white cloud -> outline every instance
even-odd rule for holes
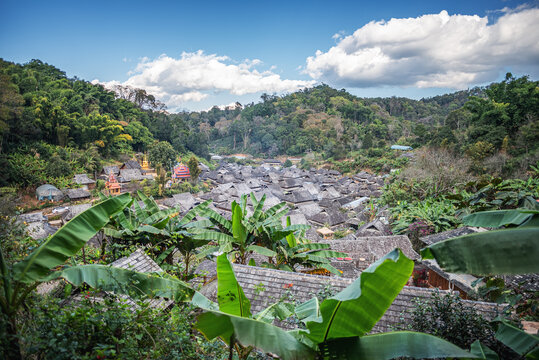
[[[539,72],[539,42],[536,37],[539,32],[539,9],[528,9],[524,8],[511,11],[504,9],[503,14],[494,24],[489,24],[487,17],[463,15],[449,15],[445,10],[438,14],[424,15],[416,18],[392,19],[388,21],[370,22],[357,30],[351,35],[343,38],[326,52],[317,51],[315,55],[307,58],[305,72],[315,79],[337,85],[354,87],[399,86],[466,88],[471,85],[494,80],[507,67],[521,68],[528,72]]]
[[[153,60],[146,57],[142,58],[135,68],[127,74],[131,76],[122,84],[137,88],[141,88],[152,94],[172,108],[180,107],[184,102],[197,102],[205,99],[212,94],[227,92],[236,96],[261,92],[278,93],[293,91],[313,85],[315,81],[308,81],[281,79],[279,75],[272,72],[273,67],[266,71],[260,71],[255,68],[261,65],[262,61],[258,59],[246,60],[235,64],[226,56],[219,56],[215,54],[205,54],[202,50],[192,53],[185,52],[177,59],[164,54]],[[108,87],[118,84],[117,80],[103,84]]]

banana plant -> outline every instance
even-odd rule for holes
[[[347,257],[346,253],[330,250],[330,244],[311,243],[307,240],[302,238],[302,236],[296,237],[295,233],[290,233],[285,238],[275,242],[272,247],[276,254],[271,262],[264,262],[260,266],[288,271],[297,271],[297,267],[301,266],[305,268],[324,269],[336,275],[340,276],[341,272],[331,265],[330,258],[343,257]],[[287,217],[287,229],[291,226],[290,217]]]
[[[17,334],[17,312],[27,297],[37,286],[41,282],[46,281],[52,269],[65,263],[68,258],[74,255],[104,226],[108,223],[111,217],[116,215],[132,202],[129,195],[126,194],[107,199],[76,216],[20,262],[13,264],[7,264],[0,248],[0,307],[3,315],[8,321],[9,342],[10,346],[8,358],[20,359],[21,354]]]
[[[199,249],[203,246],[208,244],[211,240],[203,239],[195,239],[194,236],[198,233],[203,232],[209,226],[213,224],[207,220],[192,221],[199,215],[205,211],[211,202],[211,199],[198,205],[186,213],[183,217],[175,216],[168,222],[166,229],[171,237],[165,241],[163,245],[169,246],[167,250],[161,254],[160,259],[170,256],[174,251],[178,251],[182,255],[183,267],[181,278],[186,281],[192,276],[190,267],[191,261],[200,253]],[[166,263],[165,267],[170,266]]]
[[[127,207],[121,212],[116,215],[108,226],[103,229],[104,234],[113,240],[113,250],[115,257],[118,250],[131,245],[149,246],[151,251],[157,256],[167,248],[161,243],[171,238],[171,234],[167,228],[167,226],[171,218],[180,211],[175,208],[161,210],[156,202],[151,198],[146,196],[143,192],[139,191],[133,202],[133,206]],[[138,198],[144,204],[144,208],[139,205]]]
[[[421,251],[422,257],[426,259],[435,259],[442,269],[451,272],[490,276],[494,275],[539,273],[539,208],[539,204],[534,201],[526,208],[511,210],[504,210],[480,212],[469,215],[462,220],[470,226],[507,227],[502,229],[471,234],[449,239],[429,246]],[[521,330],[502,321],[498,326],[497,339],[521,355],[531,358],[536,358],[539,354],[539,337],[527,334]]]
[[[253,214],[248,217],[247,208],[247,195],[242,196],[239,204],[233,200],[231,207],[232,217],[231,222],[213,210],[208,208],[201,215],[206,217],[213,224],[214,228],[200,233],[195,236],[196,239],[212,240],[218,242],[218,246],[208,249],[203,255],[209,254],[218,251],[226,253],[238,263],[245,264],[250,254],[255,252],[265,256],[272,257],[277,255],[272,248],[275,243],[296,231],[309,228],[305,225],[293,225],[283,228],[281,224],[281,217],[289,211],[285,203],[278,204],[263,212],[266,194],[258,201],[252,192],[250,196],[253,207]]]
[[[340,358],[345,359],[390,359],[398,357],[411,357],[434,358],[446,357],[465,358],[484,358],[481,354],[468,352],[442,339],[426,334],[410,332],[396,332],[374,335],[367,335],[389,307],[407,281],[413,269],[413,262],[399,250],[395,249],[365,270],[356,281],[335,296],[325,300],[320,305],[316,297],[294,308],[295,315],[305,324],[306,329],[286,331],[260,319],[269,311],[267,309],[254,316],[250,310],[250,303],[236,279],[231,264],[223,253],[217,260],[218,282],[218,305],[200,295],[192,302],[206,311],[197,318],[196,328],[210,340],[220,337],[230,348],[229,358],[233,359],[233,349],[237,351],[240,359],[245,358],[253,347],[284,359]]]

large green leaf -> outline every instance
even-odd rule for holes
[[[70,267],[54,273],[47,279],[62,278],[75,285],[79,286],[84,283],[94,288],[115,293],[127,294],[131,296],[140,296],[145,295],[162,297],[172,299],[176,301],[185,301],[190,300],[195,291],[187,284],[179,280],[169,277],[160,276],[155,274],[142,273],[125,269],[102,265],[82,265],[80,266]]]
[[[495,228],[508,225],[519,225],[523,223],[533,216],[535,215],[528,210],[524,211],[518,210],[505,210],[487,211],[475,213],[466,216],[462,219],[463,223],[470,226],[483,227],[490,227]]]
[[[254,316],[254,319],[268,323],[272,323],[275,318],[282,320],[286,319],[294,314],[294,305],[290,303],[278,302],[271,305],[259,312]]]
[[[145,195],[142,191],[138,191],[137,193],[142,202],[145,204],[145,210],[149,213],[155,213],[159,211],[160,210],[158,205],[154,200],[154,199]]]
[[[194,237],[195,239],[206,240],[212,240],[217,241],[221,244],[223,242],[234,242],[234,238],[231,236],[227,234],[214,231],[205,231],[195,234]]]
[[[320,310],[318,298],[314,297],[297,306],[294,311],[298,319],[306,323],[310,321],[314,321],[320,318]]]
[[[312,349],[308,347],[299,341],[292,335],[276,326],[260,321],[252,319],[240,317],[216,311],[210,311],[199,315],[197,319],[196,328],[209,340],[219,337],[229,344],[232,337],[243,346],[252,346],[266,353],[274,354],[284,360],[307,359],[313,359],[315,354]]]
[[[470,234],[436,243],[422,250],[421,253],[424,259],[436,259],[441,268],[449,272],[481,275],[536,273],[539,271],[539,228],[535,227],[523,228],[515,228]]]
[[[232,205],[232,233],[234,238],[238,244],[245,245],[247,237],[247,232],[242,222],[243,218],[243,214],[240,206],[233,202]]]
[[[251,317],[250,306],[251,306],[250,302],[246,297],[234,274],[231,264],[227,258],[226,254],[223,254],[217,257],[218,290],[217,295],[219,306],[219,310],[225,313],[245,317]]]
[[[209,208],[205,208],[200,210],[200,215],[207,218],[215,224],[221,226],[227,230],[231,233],[232,233],[232,223],[221,215],[215,211]]]
[[[519,354],[524,355],[538,347],[539,343],[539,337],[536,335],[532,335],[527,333],[504,321],[500,321],[499,324],[498,329],[495,335],[495,338]]]
[[[123,194],[116,197],[110,198],[92,207],[76,216],[36,249],[22,261],[14,265],[13,269],[15,279],[24,283],[30,283],[39,280],[49,273],[49,270],[64,263],[67,259],[77,253],[86,243],[91,238],[109,221],[110,217],[121,211],[131,203],[131,197],[127,194]]]
[[[490,360],[498,360],[499,358],[497,354],[492,350],[486,346],[482,344],[479,340],[477,340],[471,345],[470,352],[473,354],[483,359]]]
[[[321,320],[306,323],[309,332],[305,335],[317,343],[321,343],[331,339],[345,337],[362,336],[370,331],[389,307],[408,280],[413,270],[413,261],[407,258],[400,249],[395,249],[374,263],[361,273],[360,277],[338,294],[325,300],[320,306]]]
[[[207,209],[212,200],[208,200],[204,202],[203,202],[187,212],[180,221],[177,222],[177,226],[180,227],[187,225],[192,220],[198,215],[204,213]]]
[[[404,331],[400,332],[392,332],[360,337],[344,338],[332,340],[320,345],[320,349],[324,359],[364,359],[368,360],[375,359],[379,360],[392,359],[402,357],[421,359],[444,358],[481,358],[480,356],[470,353],[447,341],[429,334]]]
[[[251,245],[246,248],[246,251],[253,251],[261,255],[270,257],[274,257],[278,254],[277,253],[270,249],[260,246],[255,245]]]

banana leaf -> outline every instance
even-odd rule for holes
[[[229,345],[232,339],[244,346],[252,346],[265,352],[273,354],[284,360],[309,359],[314,359],[314,351],[299,341],[294,336],[278,327],[264,322],[232,315],[216,311],[209,311],[197,316],[196,328],[209,340],[219,337]]]
[[[205,208],[200,210],[200,216],[206,217],[216,225],[219,225],[226,229],[231,233],[232,233],[232,225],[231,221],[230,221],[219,214],[215,211],[209,208]]]
[[[132,202],[131,197],[127,194],[123,194],[116,197],[110,198],[92,207],[76,216],[61,228],[23,260],[13,266],[13,271],[15,279],[24,283],[29,283],[40,280],[49,273],[50,269],[62,264],[70,257],[76,254],[86,243],[91,238],[104,226],[108,223],[110,217],[121,211]]]
[[[204,202],[203,202],[187,212],[183,217],[177,224],[179,227],[187,225],[192,220],[198,215],[202,214],[207,208],[212,201],[213,200],[208,200]]]
[[[335,339],[319,345],[322,353],[322,358],[327,359],[364,359],[369,360],[373,359],[382,360],[386,360],[402,357],[421,359],[444,358],[483,358],[475,354],[470,353],[447,341],[429,334],[404,331],[400,332],[391,332],[367,336]]]
[[[323,301],[320,307],[321,320],[307,322],[308,332],[303,333],[315,343],[322,343],[331,339],[346,337],[362,336],[369,332],[389,307],[408,280],[412,272],[414,263],[403,254],[401,250],[396,249],[374,263],[361,273],[360,277],[342,291],[334,296]]]
[[[283,320],[293,315],[294,313],[294,305],[290,303],[277,302],[269,306],[258,313],[254,317],[255,320],[262,321],[270,324],[276,319]]]
[[[315,321],[320,318],[320,307],[319,303],[318,298],[314,297],[297,306],[294,311],[298,319],[306,323],[310,321]]]
[[[477,340],[471,345],[470,352],[473,354],[480,357],[480,358],[488,360],[498,360],[499,358],[497,354],[489,348],[481,343],[479,342],[481,341]]]
[[[226,234],[214,231],[205,231],[195,234],[194,237],[195,239],[206,240],[212,240],[220,242],[218,243],[227,242],[234,242],[235,239],[231,236]]]
[[[535,215],[539,213],[539,211],[524,210],[520,210],[501,210],[480,212],[471,214],[464,217],[462,221],[466,225],[480,227],[488,227],[495,228],[510,225],[521,225]]]
[[[142,202],[145,204],[145,210],[150,213],[154,213],[159,211],[160,210],[158,205],[157,204],[153,199],[153,198],[146,196],[142,191],[138,191],[137,193]]]
[[[253,251],[259,254],[264,256],[273,257],[277,256],[277,253],[270,249],[263,247],[255,245],[251,245],[246,248],[246,251]]]
[[[247,299],[241,287],[237,281],[233,271],[232,266],[224,253],[217,258],[217,266],[218,288],[217,297],[220,311],[229,314],[245,317],[251,317],[250,307],[251,307],[250,301]]]
[[[238,204],[234,201],[232,204],[232,233],[235,240],[238,244],[245,245],[247,238],[247,232],[244,225],[242,223],[243,215],[242,210]]]
[[[520,355],[524,355],[530,352],[535,349],[539,346],[539,336],[535,335],[529,334],[518,328],[504,321],[500,321],[497,331],[495,335],[495,338],[513,350]]]
[[[63,278],[74,285],[79,286],[84,283],[92,287],[105,291],[110,291],[116,293],[126,294],[134,297],[147,296],[157,296],[175,300],[176,301],[186,301],[190,300],[195,292],[188,284],[174,278],[161,276],[154,274],[142,273],[125,269],[102,265],[80,265],[82,266],[69,267],[57,272],[53,273],[47,280],[58,278]]]
[[[470,234],[439,242],[421,250],[423,259],[435,259],[441,268],[449,272],[483,275],[539,273],[539,227],[520,227],[515,228]]]

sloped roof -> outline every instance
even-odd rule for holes
[[[308,217],[318,214],[324,210],[316,203],[312,203],[310,204],[302,204],[298,205],[298,211]]]
[[[152,272],[161,272],[163,271],[150,257],[145,254],[143,250],[138,249],[127,257],[122,258],[117,260],[109,265],[119,268],[127,269],[139,272],[147,273]]]
[[[67,189],[65,192],[66,195],[72,200],[74,200],[88,198],[92,195],[91,194],[89,191],[82,189]]]
[[[150,179],[153,178],[149,175],[143,175],[140,169],[121,169],[120,172],[118,179],[121,182],[140,181],[146,179]]]
[[[363,237],[346,239],[322,240],[318,242],[329,244],[332,250],[343,252],[348,254],[352,259],[351,261],[354,265],[355,270],[344,274],[346,276],[355,276],[356,273],[366,268],[371,264],[396,248],[400,248],[406,256],[413,260],[419,260],[419,255],[413,249],[408,237],[403,235],[397,235],[393,236],[389,236]],[[341,270],[351,270],[340,268],[344,263],[340,263],[332,262],[332,264]]]
[[[142,168],[139,163],[135,160],[129,160],[123,164],[120,168],[121,169],[142,169]]]
[[[477,228],[469,227],[462,227],[455,229],[453,229],[435,234],[430,235],[426,236],[420,238],[421,241],[427,245],[429,245],[448,239],[477,232],[480,230]]]
[[[119,170],[118,166],[114,166],[116,165],[112,166],[104,166],[103,169],[103,173],[107,175],[109,175],[111,173],[115,174],[113,175],[117,175],[119,174]]]
[[[355,279],[322,276],[299,273],[249,266],[233,264],[233,268],[237,279],[244,291],[246,296],[251,302],[251,311],[256,313],[279,300],[286,292],[290,292],[298,302],[303,302],[311,298],[328,284],[337,292],[341,291],[352,283]],[[413,299],[428,301],[437,290],[405,286],[380,321],[376,324],[371,333],[378,333],[393,330],[395,326],[408,321],[411,317],[409,311],[415,307]],[[472,306],[486,318],[492,319],[502,310],[503,306],[491,303],[464,301],[467,306]],[[446,290],[441,293],[448,293]]]
[[[64,220],[68,221],[70,220],[77,215],[90,208],[92,205],[88,203],[84,204],[82,204],[69,206],[68,211],[67,211],[62,215],[64,219]]]
[[[307,190],[299,189],[301,190],[296,190],[292,192],[291,196],[289,197],[289,201],[295,204],[303,203],[312,201],[316,200],[316,197],[312,195]]]
[[[330,208],[322,212],[308,218],[308,220],[312,221],[318,224],[323,225],[327,224],[332,227],[346,222],[349,218],[347,216],[338,210]]]
[[[95,183],[95,181],[94,180],[89,178],[87,174],[78,174],[74,175],[74,182],[81,185],[86,185]]]

